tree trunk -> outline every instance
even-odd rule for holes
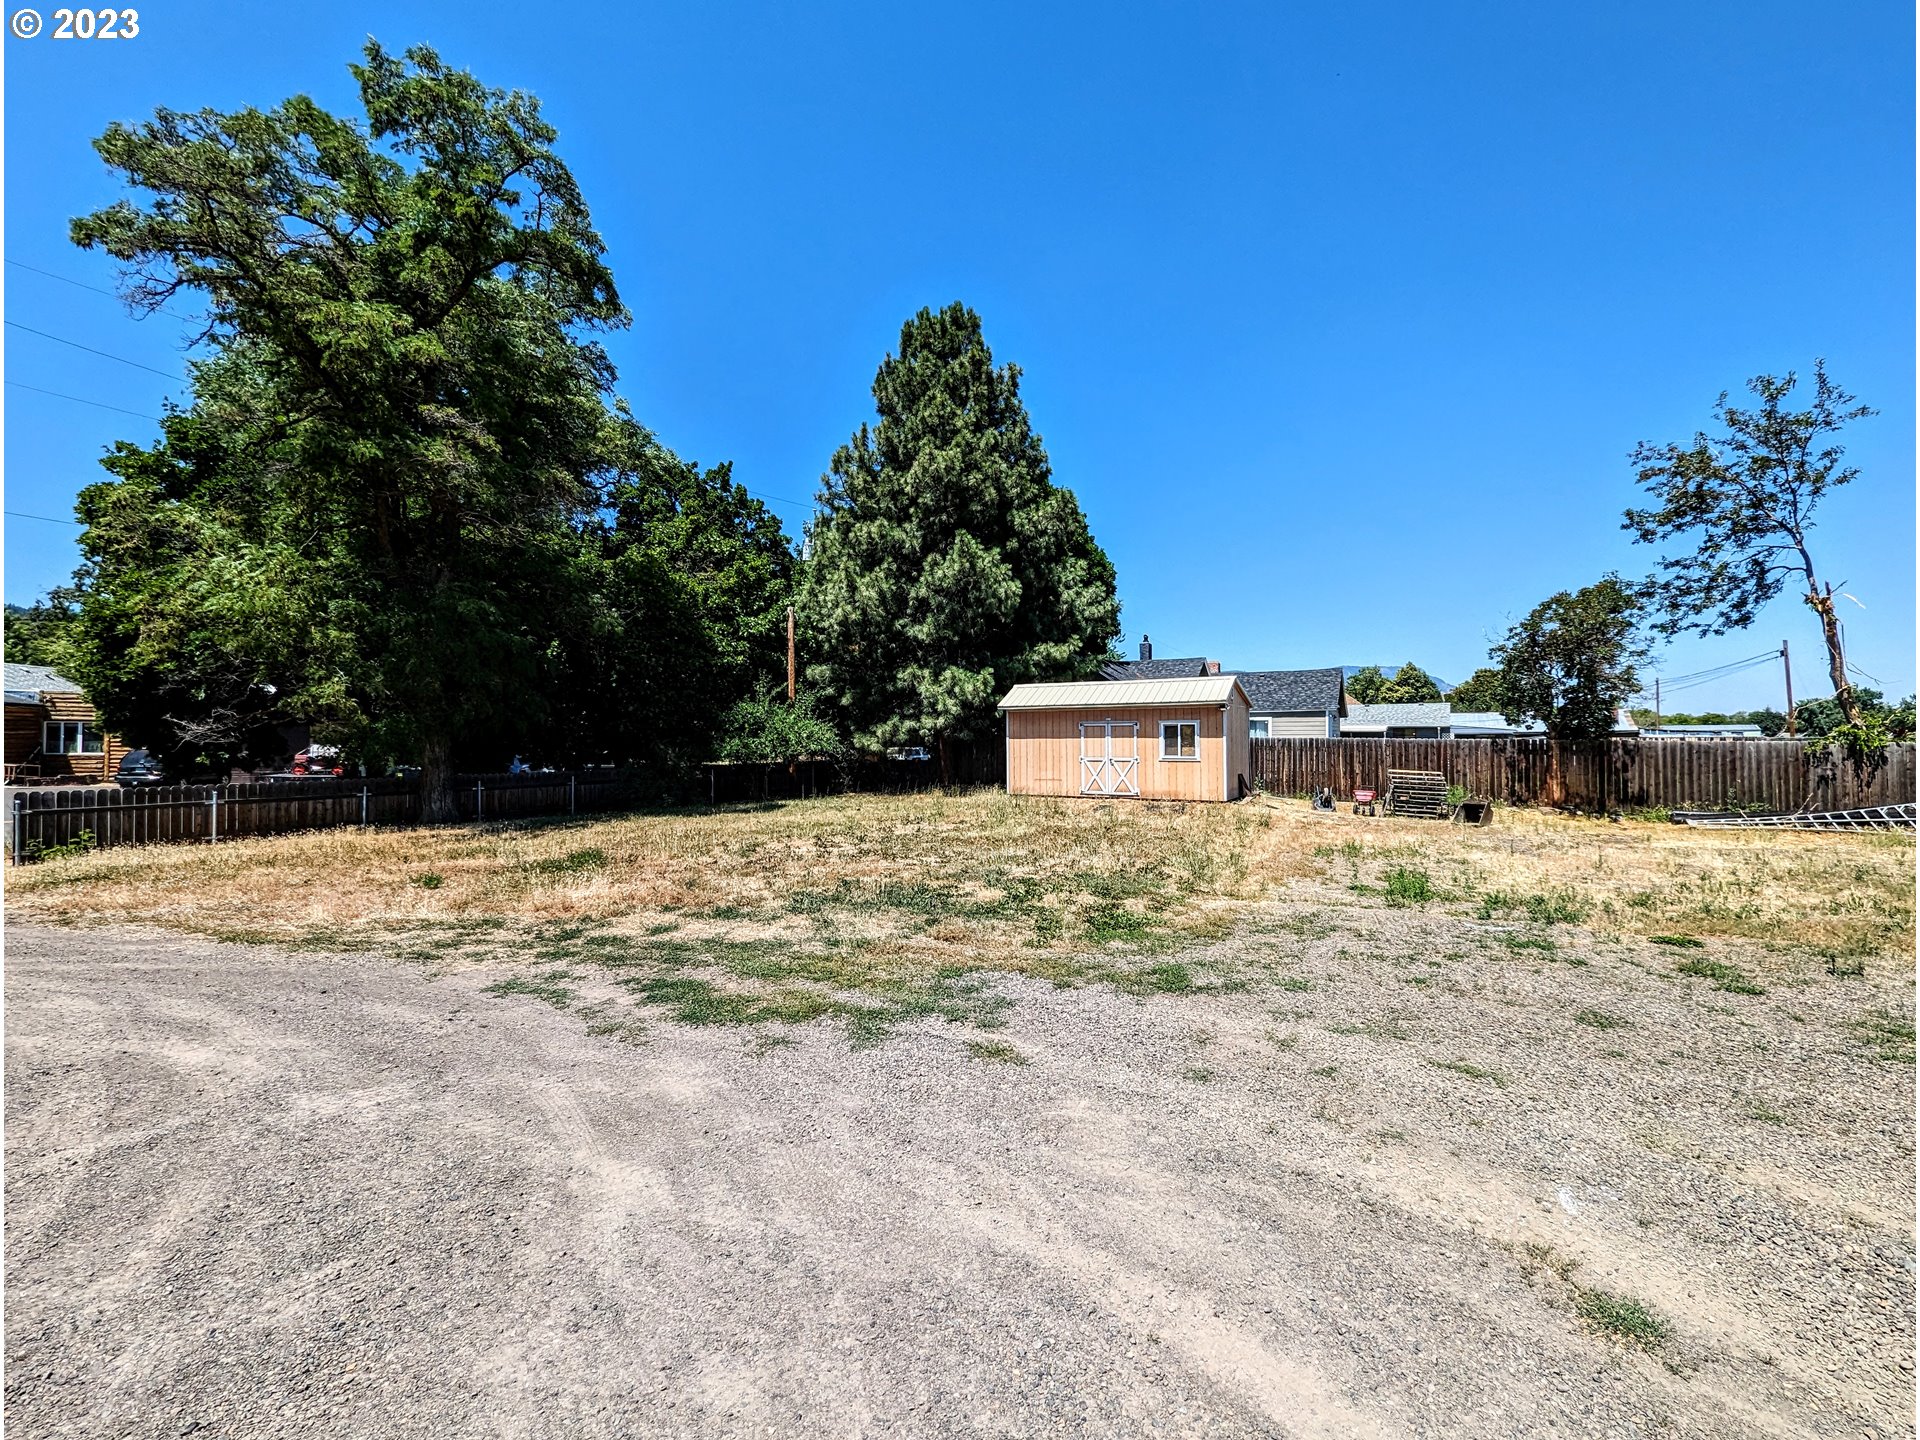
[[[1857,699],[1847,678],[1842,638],[1830,586],[1823,589],[1814,585],[1805,599],[1819,617],[1828,656],[1830,676],[1834,689],[1834,699],[1842,710],[1849,724],[1859,725],[1862,717]]]
[[[450,739],[442,732],[429,736],[424,747],[421,772],[421,821],[425,824],[443,824],[456,823],[461,819],[454,789]]]
[[[937,745],[941,789],[951,789],[952,782],[951,739],[943,734],[939,739]]]

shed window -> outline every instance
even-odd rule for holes
[[[1265,718],[1251,719],[1249,725],[1250,739],[1270,739],[1269,720]]]
[[[1161,745],[1160,756],[1161,760],[1198,760],[1197,722],[1162,722],[1160,726]]]
[[[103,751],[103,737],[83,722],[70,721],[66,722],[46,722],[43,728],[43,752],[47,754],[95,754]]]

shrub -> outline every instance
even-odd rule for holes
[[[28,841],[25,847],[24,859],[29,862],[50,859],[76,858],[92,852],[97,846],[96,836],[89,828],[78,831],[69,841],[51,845],[37,839]]]

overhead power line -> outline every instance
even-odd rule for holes
[[[79,521],[6,510],[2,513],[8,516],[52,523],[58,523],[72,525],[82,525]]]
[[[6,263],[42,276],[105,296],[124,303],[124,298],[114,291],[80,281],[7,256]],[[186,319],[195,319],[164,306],[153,307],[160,312]]]
[[[90,353],[181,382],[185,382],[186,377],[176,372],[163,371],[143,363],[94,348],[23,324],[8,318],[4,323],[8,326]]]
[[[8,318],[4,324],[32,334],[171,379],[186,380],[185,376],[160,370],[142,363],[43,331]],[[8,384],[58,398],[157,421],[158,417],[29,385],[9,380]],[[748,494],[759,500],[809,510],[813,508],[811,503],[787,497],[768,494],[747,489]]]
[[[158,423],[160,418],[120,407],[48,390],[8,378],[6,385],[61,399],[154,421]]]

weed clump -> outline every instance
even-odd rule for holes
[[[1437,895],[1425,870],[1408,867],[1395,867],[1385,872],[1384,889],[1388,903],[1396,905],[1422,904],[1432,900]]]

